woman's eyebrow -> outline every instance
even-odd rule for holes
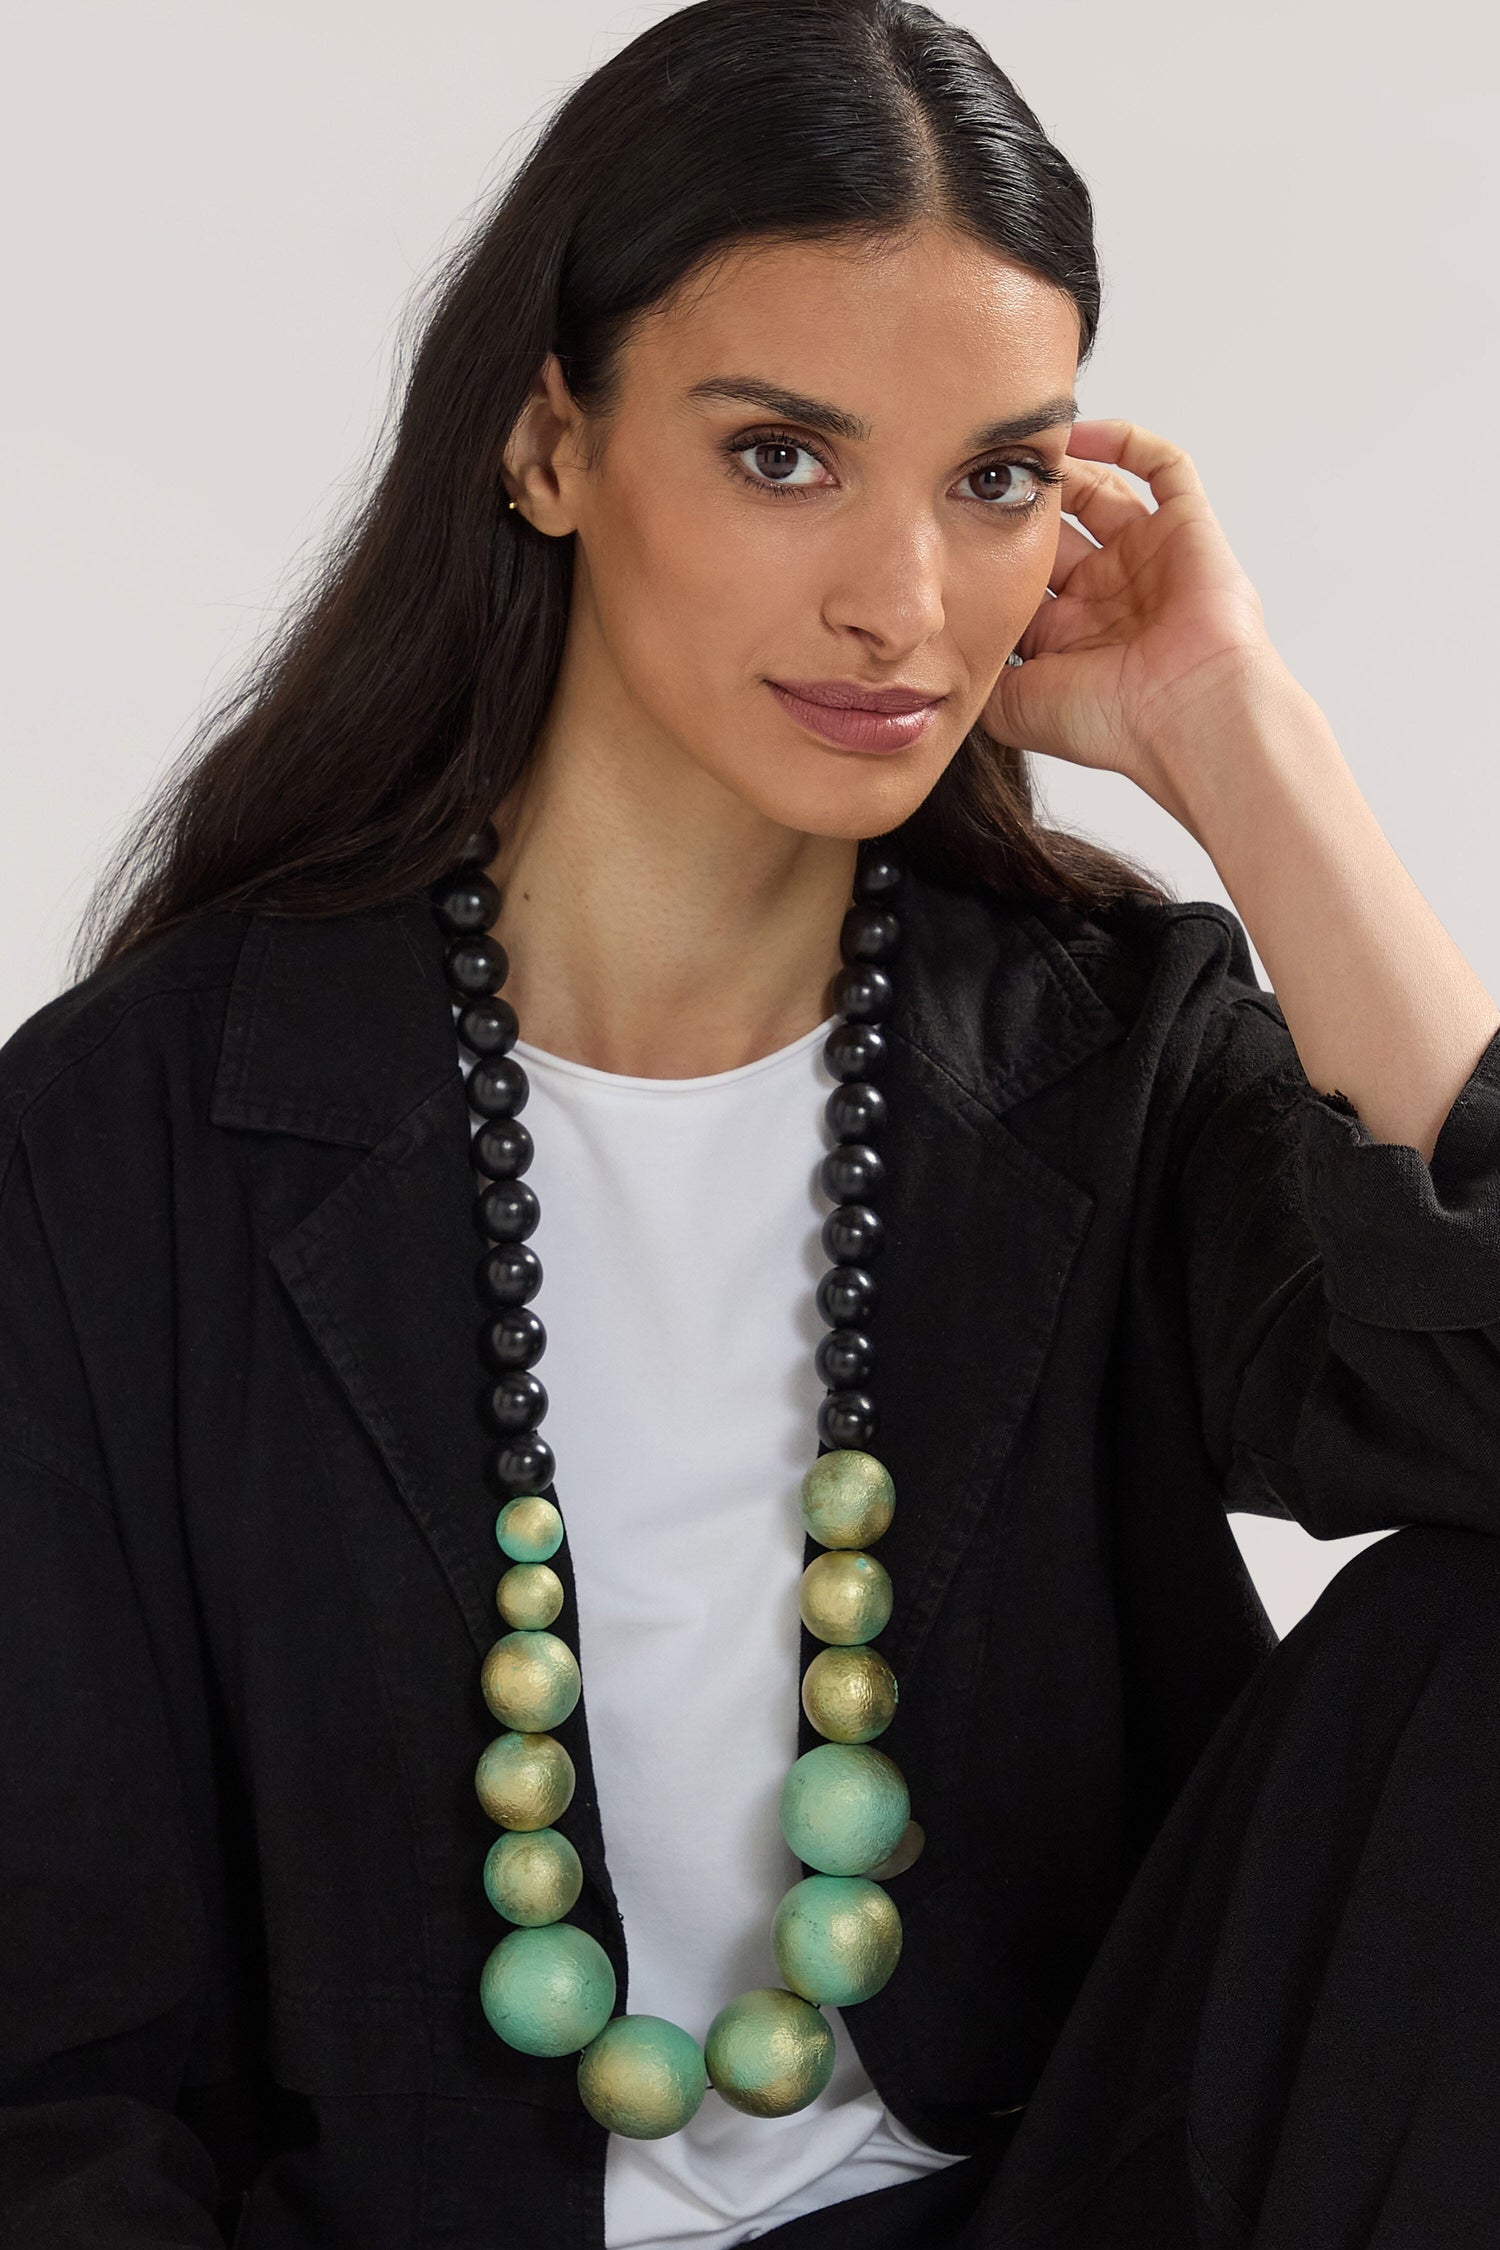
[[[833,405],[750,375],[709,376],[689,386],[684,396],[693,403],[741,402],[754,404],[785,419],[794,420],[837,437],[863,442],[872,435],[868,421]],[[1060,395],[1020,414],[987,424],[972,435],[969,450],[980,450],[1002,443],[1013,442],[1078,419],[1078,403],[1072,395]]]

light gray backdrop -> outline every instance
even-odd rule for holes
[[[0,359],[4,664],[0,783],[0,1037],[54,992],[91,877],[131,811],[289,591],[375,442],[403,305],[556,98],[667,8],[580,0],[129,0],[12,0],[0,152],[10,344]],[[1261,597],[1277,646],[1329,715],[1357,777],[1404,862],[1493,992],[1500,992],[1495,716],[1488,682],[1497,575],[1487,509],[1497,335],[1494,16],[1459,0],[1433,0],[1418,13],[1325,0],[1206,9],[1199,0],[1058,0],[1029,9],[977,0],[945,11],[978,32],[1091,185],[1107,288],[1101,336],[1079,392],[1084,415],[1124,415],[1185,444]],[[1135,851],[1186,895],[1229,901],[1207,856],[1132,784],[1046,761],[1040,775],[1054,817]],[[1231,1518],[1277,1626],[1287,1628],[1366,1538],[1316,1543],[1294,1526]]]

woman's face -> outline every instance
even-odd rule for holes
[[[543,533],[576,532],[573,606],[553,720],[607,735],[615,753],[695,768],[772,821],[805,833],[852,838],[890,830],[926,796],[983,708],[1005,659],[1043,598],[1059,534],[1058,472],[1073,416],[1079,321],[1067,294],[950,230],[927,226],[878,251],[805,243],[746,246],[638,324],[624,350],[619,405],[602,431],[582,421],[550,359],[506,456],[511,490]],[[940,698],[922,725],[876,747],[826,741],[778,683],[902,689]],[[994,425],[1020,422],[1025,434],[996,438]]]

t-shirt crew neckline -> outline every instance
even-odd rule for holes
[[[612,1072],[552,1053],[518,1038],[510,1051],[526,1065],[603,1089],[669,1097],[727,1088],[790,1063],[826,1039],[840,1018],[833,1014],[799,1038],[759,1058],[724,1071],[681,1077],[645,1076]]]

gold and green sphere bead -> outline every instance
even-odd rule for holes
[[[539,1630],[550,1626],[560,1614],[564,1600],[563,1584],[556,1572],[544,1563],[517,1563],[503,1574],[496,1589],[497,1608],[507,1624],[516,1629]]]
[[[495,1534],[502,1551],[514,1561],[525,1563],[546,1563],[559,1550],[563,1539],[563,1520],[555,1504],[541,1496],[520,1496],[509,1501],[500,1510],[496,1519]]]
[[[816,2006],[846,2007],[868,1999],[885,1985],[898,1963],[902,1945],[901,1914],[890,1896],[873,1879],[815,1874],[792,1886],[779,1903],[771,1932],[776,1960],[787,1986]]]
[[[832,2074],[837,2053],[832,2029],[816,2008],[796,1994],[780,1988],[759,1988],[739,1994],[715,2015],[703,2044],[709,2080],[724,2101],[745,2114],[762,2117],[791,2115],[807,2107],[822,2092]]]
[[[786,1774],[780,1796],[779,1813],[783,1836],[800,1861],[821,1873],[839,1876],[863,1875],[887,1858],[901,1841],[910,1815],[908,1788],[899,1768],[885,1753],[868,1746],[823,1743],[800,1756]]]
[[[893,1600],[892,1582],[882,1563],[862,1551],[838,1551],[818,1555],[807,1565],[801,1581],[800,1606],[802,1619],[813,1637],[840,1646],[864,1644],[876,1637],[889,1621]]]
[[[544,1733],[561,1724],[577,1706],[581,1690],[580,1670],[572,1649],[561,1638],[543,1630],[515,1630],[503,1636],[492,1645],[481,1668],[481,1689],[490,1712],[502,1723],[523,1733]]]
[[[513,1830],[496,1837],[487,1854],[482,1874],[486,1895],[496,1911],[518,1926],[541,1926],[562,1920],[577,1902],[584,1884],[580,1857],[570,1840],[551,1827],[534,1830]]]
[[[894,1484],[886,1467],[872,1455],[855,1449],[839,1449],[821,1456],[804,1475],[801,1488],[801,1511],[804,1528],[823,1547],[837,1550],[863,1548],[877,1541],[889,1527],[894,1511]]]
[[[572,1800],[576,1783],[574,1764],[566,1748],[547,1733],[506,1732],[487,1744],[476,1765],[475,1789],[488,1816],[504,1829],[539,1830],[551,1826]]]
[[[612,2019],[582,2053],[577,2072],[578,2091],[586,2109],[607,2130],[631,2139],[656,2139],[678,2131],[697,2113],[708,2088],[708,2076],[703,2049],[687,2032],[667,2019],[648,2014],[629,2014]]]
[[[543,1927],[517,1928],[499,1941],[486,1960],[481,1976],[480,1999],[491,2028],[512,2047],[531,2055],[560,2056],[586,2048],[610,2019],[616,1999],[616,1976],[608,1955],[590,1934],[566,1922]]]
[[[803,1678],[801,1700],[810,1723],[829,1741],[865,1744],[887,1730],[896,1712],[898,1697],[896,1677],[884,1657],[866,1646],[826,1646],[809,1664]]]

